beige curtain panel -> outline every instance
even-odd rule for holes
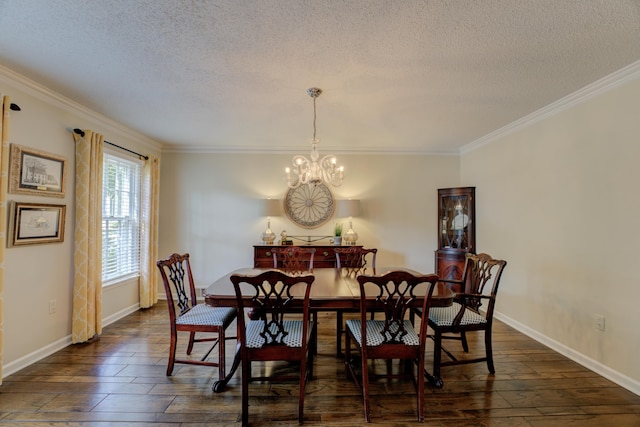
[[[153,306],[158,300],[158,270],[155,263],[158,258],[159,206],[159,178],[160,160],[150,155],[145,162],[143,173],[142,233],[141,244],[141,267],[140,292],[140,307],[145,308]]]
[[[74,133],[75,147],[75,206],[74,279],[72,325],[72,343],[86,342],[102,332],[102,240],[101,229],[103,158],[104,136],[85,129],[83,136]]]
[[[0,95],[2,102],[2,116],[0,122],[0,132],[2,139],[2,143],[0,147],[0,235],[1,239],[0,244],[0,384],[2,384],[2,373],[3,359],[2,361],[3,347],[4,317],[4,303],[5,251],[7,240],[7,196],[8,180],[9,158],[9,127],[10,109],[11,101],[10,97]]]

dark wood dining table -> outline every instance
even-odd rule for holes
[[[336,268],[315,268],[311,274],[315,277],[310,293],[310,308],[315,311],[327,311],[350,310],[356,311],[360,309],[360,291],[358,282],[355,276],[341,274]],[[257,275],[265,271],[272,270],[267,268],[241,268],[230,272],[215,281],[203,291],[205,303],[215,306],[237,307],[237,301],[233,286],[230,280],[231,275],[235,274],[242,275]],[[439,282],[434,290],[431,306],[448,306],[452,304],[455,293],[443,283]],[[240,364],[240,341],[236,346],[236,352],[233,364],[225,378],[215,382],[212,389],[216,392],[222,392]],[[378,267],[375,275],[383,275],[388,272],[401,270],[410,272],[414,274],[422,274],[414,270],[402,267]],[[366,275],[372,272],[365,272]]]

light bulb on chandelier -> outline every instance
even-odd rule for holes
[[[337,160],[335,156],[331,155],[326,155],[320,159],[320,154],[317,148],[319,141],[316,137],[316,99],[323,91],[318,88],[311,88],[306,91],[313,99],[314,108],[313,131],[312,147],[309,159],[301,155],[297,155],[293,157],[293,168],[285,168],[286,177],[287,183],[290,188],[296,188],[301,185],[308,184],[316,185],[323,182],[337,187],[341,185],[344,177],[344,168],[341,166],[337,166]]]

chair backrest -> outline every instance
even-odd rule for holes
[[[178,316],[183,314],[197,304],[196,291],[190,265],[189,253],[182,254],[174,253],[166,259],[156,261],[156,263],[160,271],[172,321],[176,320],[176,304],[179,309]]]
[[[376,267],[377,249],[375,248],[367,249],[353,246],[355,247],[341,248],[334,248],[334,252],[336,256],[336,269],[341,273],[348,276],[354,277],[359,274],[376,274]]]
[[[273,256],[274,268],[280,269],[289,274],[300,274],[313,271],[313,262],[316,249],[297,246],[287,246],[283,247],[276,247],[271,250]]]
[[[311,285],[315,279],[313,275],[297,276],[291,276],[280,271],[270,270],[254,276],[233,274],[230,279],[234,287],[240,314],[249,307],[255,313],[260,313],[261,329],[259,335],[263,341],[257,346],[287,345],[288,338],[284,324],[287,313],[295,313],[298,320],[301,307],[302,308],[303,318],[302,338],[307,336],[309,315],[309,298]],[[239,315],[238,320],[238,329],[241,336],[241,342],[246,343],[246,329],[244,315]],[[301,344],[306,346],[304,338]],[[257,343],[249,343],[254,347]]]
[[[384,325],[377,339],[383,343],[403,343],[402,339],[407,333],[404,320],[408,320],[412,309],[421,308],[427,317],[434,288],[438,280],[438,276],[434,274],[424,275],[415,275],[406,271],[392,271],[380,276],[364,275],[356,276],[360,289],[360,304],[362,335],[362,342],[368,342],[366,338],[367,333],[366,328],[368,310],[373,310],[384,313]],[[427,322],[421,322],[419,338],[423,345],[425,341],[427,332]],[[420,298],[424,298],[421,305],[416,300]]]
[[[479,298],[473,298],[472,294],[481,295],[486,295],[490,297],[487,309],[487,318],[492,314],[502,273],[507,263],[503,260],[494,259],[489,255],[485,253],[475,254],[467,253],[465,259],[462,281],[464,288],[464,294],[472,296],[466,296],[467,300],[467,306],[477,311],[482,304]]]

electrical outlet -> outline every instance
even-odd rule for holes
[[[603,332],[605,331],[605,317],[602,315],[595,315],[595,321],[596,329]]]
[[[49,314],[53,314],[56,313],[57,308],[56,305],[56,299],[53,299],[49,301]]]

